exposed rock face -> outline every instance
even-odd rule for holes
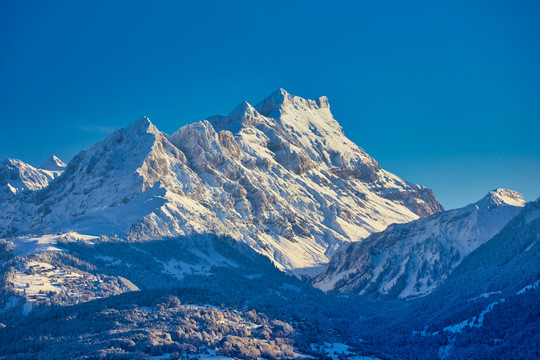
[[[521,211],[525,203],[521,194],[507,189],[497,189],[489,193],[480,201],[460,209],[443,212],[405,224],[392,225],[383,232],[372,235],[360,243],[351,244],[334,255],[324,271],[315,281],[315,285],[324,290],[338,290],[344,292],[352,292],[375,298],[404,298],[427,294],[437,287],[466,256],[493,237],[515,216]]]
[[[124,234],[135,240],[153,239],[195,233],[226,235],[245,242],[274,261],[280,268],[306,274],[326,263],[330,255],[344,243],[359,240],[394,223],[407,222],[442,210],[431,190],[405,181],[381,168],[376,161],[348,139],[332,116],[327,99],[306,100],[278,90],[255,107],[243,102],[227,116],[220,115],[182,127],[170,136],[160,132],[145,118],[113,133],[104,140],[76,156],[59,179],[40,192],[27,196],[18,203],[6,203],[1,206],[11,209],[10,216],[0,214],[0,234],[23,233],[27,231],[62,231],[66,229],[93,234]],[[24,217],[12,209],[22,206],[26,209]]]

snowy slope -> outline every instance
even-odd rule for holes
[[[128,234],[132,225],[166,202],[165,195],[166,191],[162,183],[170,179],[174,180],[171,188],[181,191],[182,186],[179,181],[194,182],[187,176],[182,178],[178,168],[188,171],[181,163],[186,160],[181,152],[167,140],[166,135],[158,131],[147,118],[141,118],[131,125],[116,131],[89,149],[81,152],[70,161],[63,176],[39,193],[27,195],[27,203],[34,215],[29,220],[30,227],[51,233],[72,229],[96,235],[112,233]]]
[[[268,256],[281,268],[303,273],[314,273],[343,243],[359,240],[384,229],[390,224],[407,222],[442,210],[431,190],[405,181],[381,168],[374,159],[344,136],[341,126],[333,119],[326,97],[307,101],[279,89],[255,107],[243,102],[227,116],[220,115],[182,127],[170,136],[161,132],[145,117],[114,133],[77,156],[69,163],[63,176],[42,191],[2,204],[0,216],[0,235],[20,235],[29,232],[51,233],[73,231],[91,235],[112,234],[126,235],[133,240],[146,240],[200,233],[226,235],[246,243],[259,252]]]
[[[42,165],[40,169],[48,171],[57,172],[58,172],[62,173],[67,165],[62,161],[58,158],[53,155],[47,159]]]
[[[6,159],[0,163],[0,197],[4,196],[15,195],[27,190],[34,191],[39,190],[47,186],[55,178],[62,174],[66,165],[53,155],[45,163],[41,168],[36,168],[19,160],[13,159]]]
[[[540,322],[540,307],[538,286],[540,274],[540,201],[527,203],[523,209],[496,235],[466,257],[439,288],[429,295],[421,299],[411,308],[410,317],[414,316],[417,329],[422,329],[423,336],[433,337],[440,336],[435,342],[436,346],[446,343],[448,358],[470,358],[472,354],[480,354],[486,358],[526,358],[527,350],[534,355],[538,341],[537,329]],[[489,344],[494,338],[498,339],[491,348],[486,346],[480,353],[476,344]]]
[[[324,272],[315,281],[315,285],[324,290],[337,290],[345,292],[353,292],[372,297],[404,298],[427,294],[437,287],[466,256],[495,235],[515,216],[520,212],[525,203],[520,193],[504,189],[497,189],[489,193],[480,201],[460,209],[443,212],[405,224],[393,225],[383,232],[371,236],[362,242],[349,246],[333,256]]]

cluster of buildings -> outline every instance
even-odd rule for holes
[[[59,293],[69,298],[74,298],[78,301],[88,301],[98,297],[97,290],[97,286],[101,280],[97,277],[91,274],[85,273],[78,273],[42,262],[21,260],[15,267],[16,273],[13,279],[13,284],[17,293],[28,301],[37,303],[50,304],[50,297],[51,293]]]

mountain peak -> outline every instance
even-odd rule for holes
[[[246,101],[242,101],[239,105],[232,110],[227,116],[223,115],[219,115],[213,116],[206,120],[213,126],[216,131],[227,130],[231,131],[234,133],[243,127],[247,125],[254,125],[258,123],[256,119],[260,117],[260,115],[256,109],[250,104]]]
[[[288,109],[316,109],[329,108],[329,105],[327,97],[323,96],[315,100],[305,99],[291,94],[281,88],[271,94],[254,108],[261,114],[267,117],[280,116],[274,113],[278,110],[286,111]]]
[[[137,120],[133,123],[129,125],[124,129],[128,130],[133,131],[136,133],[140,133],[144,132],[153,134],[157,134],[159,131],[153,124],[147,116],[142,116]]]
[[[243,101],[227,116],[231,119],[244,119],[248,117],[254,117],[258,115],[260,115],[259,114],[255,108],[250,104],[246,101]]]
[[[407,222],[432,212],[438,205],[432,193],[426,193],[392,174],[383,171],[373,159],[346,137],[327,106],[327,99],[307,100],[291,95],[281,88],[260,105],[270,112],[276,109],[269,119],[247,102],[243,102],[227,116],[220,115],[182,127],[170,136],[158,131],[146,116],[119,130],[74,157],[65,173],[46,190],[20,201],[32,201],[24,215],[8,211],[11,204],[0,203],[0,236],[46,229],[56,232],[66,229],[104,234],[123,234],[133,239],[152,239],[197,233],[224,235],[243,241],[273,259],[281,268],[308,273],[328,260],[328,255],[343,243],[358,240],[397,222]]]
[[[446,211],[439,214],[407,223],[389,227],[384,231],[374,234],[362,241],[343,248],[333,256],[325,270],[315,281],[315,285],[324,290],[338,290],[344,292],[355,292],[365,296],[379,298],[409,298],[428,294],[445,281],[452,272],[467,256],[471,256],[482,245],[487,243],[521,212],[524,202],[520,193],[505,189],[496,189],[491,191],[480,201],[460,209]]]
[[[49,182],[60,174],[61,174],[64,169],[49,171],[45,171],[48,169],[38,169],[18,159],[7,158],[0,163],[0,198],[2,193],[7,193],[3,190],[8,190],[8,193],[17,194],[20,192],[29,190],[33,191],[41,189],[48,186]]]
[[[23,163],[21,160],[10,158],[6,158],[0,163],[8,165],[17,165]]]
[[[67,165],[62,161],[54,155],[53,155],[47,159],[42,165],[40,169],[44,170],[55,171],[63,171]]]
[[[514,206],[521,207],[525,206],[525,201],[520,193],[510,190],[502,188],[498,188],[489,192],[486,196],[479,201],[474,204],[479,208],[487,209],[502,206]]]

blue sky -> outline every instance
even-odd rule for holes
[[[408,180],[431,187],[445,208],[459,207],[476,200],[495,187],[506,187],[522,192],[528,201],[540,196],[540,5],[539,1],[413,1],[352,1],[348,2],[288,1],[98,2],[94,1],[10,2],[0,3],[0,114],[0,158],[14,157],[38,166],[52,153],[66,161],[116,128],[125,126],[146,114],[160,130],[171,133],[183,125],[219,113],[227,113],[243,100],[256,103],[279,87],[306,98],[328,95],[334,115],[343,127],[346,135],[372,155],[385,168]]]

